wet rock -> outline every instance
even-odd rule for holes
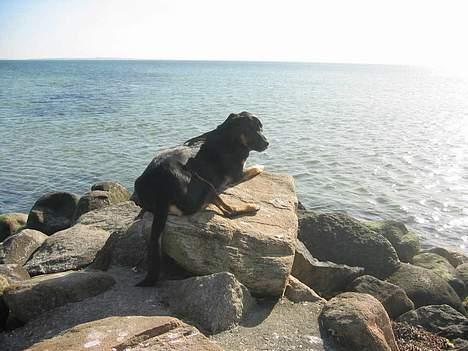
[[[223,351],[220,347],[212,343],[195,328],[173,317],[163,316],[153,316],[149,317],[141,316],[120,316],[118,317],[110,317],[76,326],[59,335],[36,344],[27,350],[34,351],[60,351],[65,350],[69,351],[94,350],[164,350]]]
[[[4,240],[11,235],[12,235],[20,230],[25,227],[27,221],[28,215],[21,213],[7,213],[5,214],[0,214],[0,242]]]
[[[463,253],[455,251],[456,250],[445,248],[437,247],[424,251],[436,254],[443,257],[449,261],[451,265],[455,268],[464,263],[468,263],[468,257],[463,254]]]
[[[350,285],[348,290],[371,295],[381,302],[390,317],[393,319],[404,313],[414,309],[414,304],[408,297],[403,289],[395,285],[378,279],[368,275],[367,275],[356,278]]]
[[[45,234],[50,235],[70,227],[73,223],[75,211],[80,197],[72,193],[62,192],[54,192],[46,194],[39,198],[33,206],[29,214],[27,222],[27,228],[31,229],[35,229]]]
[[[222,272],[206,276],[196,277],[175,281],[164,281],[161,292],[169,304],[170,309],[196,323],[201,328],[211,333],[215,333],[232,328],[240,322],[244,314],[254,302],[247,288],[237,281],[234,275],[226,272]]]
[[[20,232],[9,237],[0,244],[0,263],[23,265],[29,258],[34,251],[41,246],[44,241],[48,238],[48,236],[38,231],[31,229],[25,229]]]
[[[2,276],[6,278],[9,282],[14,282],[26,280],[30,279],[30,276],[28,272],[21,265],[17,264],[0,264],[0,276]]]
[[[411,262],[413,256],[414,256],[420,251],[420,241],[418,236],[413,232],[409,231],[403,223],[391,220],[367,222],[366,225],[383,236],[392,244],[396,251],[400,260],[403,262]]]
[[[78,224],[70,228],[57,233],[47,238],[42,245],[32,256],[25,266],[28,272],[33,275],[62,272],[69,270],[76,270],[85,267],[93,262],[97,254],[105,244],[111,233],[107,231],[93,226]]]
[[[261,208],[254,216],[242,216],[232,219],[222,216],[217,208],[211,205],[207,208],[191,216],[169,216],[163,239],[163,248],[166,254],[173,258],[182,268],[196,275],[204,275],[222,271],[232,272],[239,281],[257,295],[282,296],[293,264],[295,243],[297,234],[297,219],[296,212],[297,200],[292,176],[264,173],[248,181],[227,189],[221,196],[229,205],[238,206],[248,203],[259,204]],[[152,220],[150,215],[148,220],[150,224]]]
[[[468,320],[464,315],[447,305],[430,305],[428,306],[424,306],[412,311],[410,311],[402,315],[398,319],[399,322],[406,322],[412,325],[420,326],[427,330],[437,334],[451,339],[462,338],[467,338],[468,334],[466,333],[468,325]]]
[[[77,219],[85,213],[108,206],[122,202],[128,201],[130,198],[130,194],[124,186],[115,182],[101,182],[93,185],[90,192],[81,197],[78,203],[74,218]]]
[[[318,302],[316,301],[326,302],[326,300],[319,296],[316,292],[296,278],[291,275],[289,278],[284,295],[288,299],[293,302]]]
[[[324,330],[333,342],[337,351],[387,350],[398,351],[390,320],[383,306],[379,301],[370,295],[352,292],[348,292],[339,295],[328,301],[321,313],[320,320]]]
[[[316,214],[309,212],[305,212],[299,216],[299,238],[309,250],[314,257],[322,261],[331,261],[336,263],[365,268],[367,274],[373,275],[380,278],[384,278],[394,272],[399,266],[399,260],[394,248],[386,238],[349,216],[340,213]]]
[[[346,286],[358,276],[364,274],[364,268],[358,267],[352,267],[327,261],[323,262],[319,261],[312,256],[309,251],[301,241],[297,239],[296,251],[292,270],[292,274],[302,282],[314,290],[321,296],[328,298],[332,297],[345,290]]]
[[[457,293],[463,299],[465,292],[465,286],[464,282],[457,277],[455,268],[450,264],[448,260],[441,256],[437,254],[433,253],[423,253],[416,255],[413,259],[413,263],[414,265],[428,269],[435,273],[447,281]]]
[[[439,305],[446,304],[451,306],[465,315],[465,310],[459,297],[453,289],[442,277],[427,269],[409,264],[402,264],[398,271],[397,271],[388,278],[387,281],[402,288],[413,302],[416,308],[427,305]]]
[[[24,281],[13,284],[4,291],[4,300],[16,317],[23,322],[29,321],[44,312],[65,304],[71,302],[76,302],[99,294],[107,290],[114,285],[115,281],[111,276],[103,272],[76,272],[72,271],[40,276]]]

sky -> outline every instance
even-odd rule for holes
[[[388,0],[322,0],[98,0],[0,0],[0,59],[67,58],[123,58],[146,59],[224,60],[327,62],[410,64],[436,65],[456,67],[465,65],[468,61],[468,0]]]

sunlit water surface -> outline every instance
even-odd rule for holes
[[[468,80],[414,67],[369,65],[200,62],[119,61],[0,61],[0,212],[28,211],[38,197],[47,191],[64,190],[81,194],[89,190],[90,184],[100,180],[116,180],[131,188],[135,179],[158,150],[182,142],[190,137],[213,128],[231,112],[250,111],[260,116],[271,145],[266,152],[252,155],[248,162],[265,164],[268,171],[289,173],[295,177],[299,198],[307,208],[322,211],[343,211],[362,219],[396,219],[404,222],[420,234],[426,244],[468,248]]]

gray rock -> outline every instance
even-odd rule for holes
[[[222,272],[207,276],[197,277],[176,281],[164,281],[161,292],[168,302],[171,309],[176,313],[182,315],[191,320],[196,322],[199,327],[211,333],[215,333],[232,328],[240,322],[244,314],[254,302],[247,288],[237,281],[234,275],[226,272]]]
[[[62,192],[54,192],[46,194],[39,198],[33,206],[29,214],[27,222],[27,228],[34,229],[46,234],[50,235],[70,227],[73,223],[74,219],[74,213],[80,197],[72,193]]]
[[[451,249],[436,247],[437,248],[432,248],[424,251],[437,254],[443,257],[449,261],[451,265],[455,268],[462,264],[467,263],[468,263],[468,257],[462,253]]]
[[[325,331],[333,342],[336,351],[360,351],[365,350],[384,351],[398,351],[390,320],[382,304],[376,299],[370,295],[352,292],[348,292],[339,295],[328,301],[321,313],[320,320]]]
[[[94,350],[158,350],[223,351],[220,347],[210,341],[195,328],[173,317],[165,316],[126,316],[122,317],[116,316],[90,322],[76,326],[57,336],[47,339],[27,349],[31,351],[81,351],[85,349]]]
[[[4,277],[11,283],[30,279],[30,276],[28,272],[21,265],[17,264],[0,264],[0,276]]]
[[[391,220],[384,220],[380,221],[367,222],[366,225],[371,229],[377,232],[386,238],[392,244],[396,251],[400,260],[404,262],[411,262],[413,256],[415,256],[421,249],[419,237],[413,232],[409,231],[403,223]]]
[[[315,291],[291,275],[289,278],[288,283],[285,290],[284,296],[288,299],[293,302],[316,302],[320,301],[322,302],[326,302],[326,300],[318,295]]]
[[[38,231],[31,229],[25,229],[20,232],[9,237],[5,241],[0,244],[0,263],[24,265],[34,251],[39,248],[48,237],[48,236]]]
[[[93,185],[90,192],[81,197],[73,218],[77,219],[85,213],[111,205],[130,200],[130,193],[124,186],[116,182],[101,182]]]
[[[387,281],[402,288],[413,302],[416,308],[427,305],[439,305],[446,304],[451,306],[460,312],[464,314],[466,313],[459,297],[453,289],[442,277],[427,269],[409,264],[402,264],[398,271],[397,271],[388,278]]]
[[[28,215],[21,213],[6,213],[4,214],[0,214],[0,242],[4,240],[11,235],[12,235],[20,230],[25,227],[27,221]]]
[[[434,333],[451,339],[460,338],[467,338],[468,334],[464,334],[463,329],[467,326],[468,320],[464,315],[447,305],[427,305],[401,315],[397,320],[401,322],[406,322],[412,325],[420,326],[429,331]]]
[[[25,266],[28,272],[32,275],[60,272],[79,269],[85,267],[93,262],[97,254],[105,244],[110,235],[110,232],[93,226],[78,224],[70,228],[57,233],[49,237],[42,245],[32,256]]]
[[[363,267],[366,269],[366,273],[380,278],[384,278],[392,273],[398,268],[400,263],[395,250],[388,240],[381,235],[347,215],[339,213],[320,214],[318,215],[311,212],[305,212],[299,216],[299,238],[309,250],[314,257],[322,261],[331,261],[335,263],[344,264],[352,266]]]
[[[3,293],[6,288],[10,285],[8,280],[4,276],[0,275],[0,332],[2,332],[6,327],[7,320],[9,315],[9,309],[3,299]]]
[[[21,321],[26,322],[36,317],[45,311],[47,311],[70,302],[77,302],[89,297],[97,295],[107,290],[114,285],[115,281],[111,276],[103,272],[64,272],[53,274],[40,276],[21,282],[9,286],[4,292],[4,300],[14,315]]]
[[[468,293],[468,263],[466,263],[459,265],[456,269],[456,277],[462,281],[464,283],[465,287],[465,292],[464,296],[466,296]]]
[[[393,319],[404,313],[414,309],[414,304],[408,297],[403,289],[395,285],[378,279],[372,276],[367,275],[356,278],[350,285],[348,290],[371,295],[381,302],[390,317]]]
[[[319,261],[313,257],[303,243],[297,239],[296,251],[292,270],[292,274],[302,282],[317,292],[321,296],[328,298],[332,297],[345,290],[346,286],[358,276],[364,274],[364,268],[358,267],[352,267],[345,265]]]
[[[99,229],[105,230],[111,233],[115,231],[126,231],[134,221],[141,209],[132,202],[131,201],[127,201],[85,213],[77,221],[78,224],[92,226]]]
[[[457,277],[456,271],[454,267],[450,264],[448,260],[441,256],[437,254],[433,253],[422,253],[417,255],[413,259],[413,264],[430,270],[438,275],[448,282],[461,298],[463,298],[465,293],[465,286],[464,282]]]
[[[292,176],[264,173],[248,181],[227,189],[221,196],[228,203],[234,206],[250,203],[259,204],[261,208],[254,216],[242,216],[232,219],[222,216],[219,210],[212,205],[192,216],[169,216],[163,239],[163,248],[166,254],[173,258],[182,268],[196,275],[204,275],[222,271],[232,272],[237,279],[254,293],[259,295],[282,296],[293,264],[295,243],[297,234],[297,219],[296,212],[297,200]]]

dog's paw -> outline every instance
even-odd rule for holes
[[[248,213],[255,213],[259,211],[260,210],[260,206],[256,204],[249,204],[247,205],[246,206],[245,211]]]
[[[265,167],[262,165],[255,165],[251,167],[252,171],[256,174],[259,174],[263,172]]]

